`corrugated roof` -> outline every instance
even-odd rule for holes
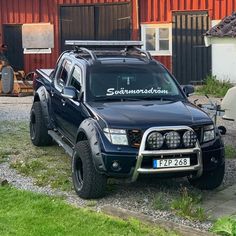
[[[207,30],[206,36],[213,37],[236,37],[236,12],[233,12],[232,15],[226,17],[219,23],[216,26],[212,27],[208,32]]]

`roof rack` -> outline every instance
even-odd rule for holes
[[[90,55],[92,60],[96,62],[98,62],[96,53],[98,53],[105,52],[103,53],[112,52],[109,50],[114,49],[119,50],[115,52],[121,53],[126,55],[134,53],[144,55],[148,60],[152,60],[152,58],[151,54],[147,51],[143,50],[140,48],[143,44],[143,42],[139,41],[95,41],[87,40],[89,41],[79,40],[67,40],[66,39],[65,44],[69,46],[74,46],[74,52],[79,53],[85,53]]]
[[[131,52],[135,52],[135,51],[146,56],[149,60],[152,60],[152,58],[151,54],[147,51],[141,49],[135,46],[133,47],[134,46],[130,46],[126,48],[124,52],[127,53]]]
[[[137,46],[142,46],[143,44],[143,42],[139,41],[98,41],[86,40],[88,41],[82,40],[66,40],[65,43],[65,45],[72,46],[88,46],[93,48],[100,47],[120,47]]]
[[[97,57],[95,53],[92,51],[86,48],[81,47],[77,47],[76,46],[75,51],[79,53],[80,52],[84,52],[90,55],[92,59],[92,60],[97,61]]]

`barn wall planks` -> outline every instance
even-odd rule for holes
[[[0,44],[2,44],[4,36],[3,33],[3,24],[13,24],[36,23],[50,23],[54,25],[54,39],[55,37],[54,48],[51,54],[24,55],[24,68],[26,72],[34,70],[37,68],[53,68],[58,57],[60,52],[60,40],[59,13],[59,9],[61,5],[98,4],[107,4],[118,3],[131,2],[132,6],[132,25],[133,31],[132,33],[133,37],[137,37],[138,33],[137,32],[138,28],[137,17],[137,0],[0,0]]]
[[[189,11],[204,10],[208,10],[211,19],[214,20],[221,19],[226,16],[231,14],[232,12],[236,10],[236,0],[139,0],[140,18],[141,22],[172,22],[172,11]]]
[[[52,54],[30,55],[24,55],[24,65],[26,72],[33,70],[40,67],[54,67],[55,63],[60,51],[60,41],[59,6],[65,4],[72,5],[85,4],[114,3],[131,2],[132,6],[132,38],[136,40],[139,36],[139,23],[158,23],[172,22],[172,15],[173,11],[186,11],[207,10],[211,20],[217,19],[221,19],[227,15],[229,15],[236,10],[236,0],[0,0],[0,44],[3,43],[3,24],[19,24],[30,23],[49,22],[54,25],[55,48],[53,49]],[[172,68],[172,57],[165,56],[157,58],[170,69]],[[139,4],[139,12],[137,8]]]
[[[172,71],[172,57],[170,56],[154,56],[155,59],[162,63],[165,67],[171,71]]]
[[[209,17],[209,20],[219,20],[229,15],[236,10],[236,0],[139,0],[139,8],[140,24],[150,24],[173,23],[174,26],[173,18],[174,14],[180,12],[194,12],[198,11],[199,12],[206,11]],[[155,57],[155,58],[161,61],[166,67],[174,72],[175,76],[179,76],[181,79],[180,73],[177,73],[176,60],[176,54],[174,57],[170,56],[166,57],[167,56]],[[210,54],[210,50],[206,55],[208,60],[201,62],[206,64],[209,71],[205,72],[205,68],[204,66],[199,69],[203,70],[202,76],[204,76],[210,72],[211,63]],[[201,76],[196,73],[194,74],[191,72],[193,75],[191,80],[195,80],[198,81],[201,77]],[[199,48],[199,55],[201,50],[205,50],[200,48],[202,44],[203,46],[204,42],[198,42],[198,45],[192,45]],[[181,62],[182,63],[179,67],[185,67],[186,72],[189,69]],[[190,61],[192,56],[193,55],[189,54],[187,60]],[[203,41],[200,38],[203,35],[198,35],[199,37],[200,41]],[[183,35],[181,37],[183,38],[187,35]],[[181,54],[177,55],[177,56],[181,57]],[[205,32],[200,32],[203,34]],[[184,82],[183,80],[179,82]],[[175,54],[175,51],[172,52]]]

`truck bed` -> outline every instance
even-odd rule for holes
[[[38,74],[41,76],[42,76],[46,79],[51,82],[50,74],[51,76],[51,73],[55,70],[53,69],[37,69],[36,72]]]

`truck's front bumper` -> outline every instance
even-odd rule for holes
[[[185,126],[179,126],[175,127],[156,127],[146,130],[143,136],[136,163],[134,171],[132,177],[132,181],[136,181],[137,177],[138,179],[139,174],[155,174],[162,173],[185,172],[196,172],[196,176],[201,176],[203,171],[203,167],[202,156],[201,148],[198,142],[196,144],[194,148],[185,149],[165,150],[153,150],[149,151],[145,150],[146,142],[147,138],[149,134],[155,131],[162,131],[170,129],[174,131],[184,130],[188,130],[192,131],[193,130],[189,127]],[[196,160],[197,160],[195,164],[186,167],[166,168],[146,168],[142,167],[142,164],[144,157],[153,157],[161,159],[165,159],[165,157],[179,155],[177,156],[187,155],[191,155],[191,154],[195,155]]]
[[[216,168],[224,162],[224,147],[218,135],[215,140],[200,146],[198,142],[194,148],[188,149],[165,150],[149,151],[145,150],[145,145],[148,134],[154,130],[157,131],[160,127],[147,130],[143,136],[142,143],[138,152],[135,150],[126,153],[122,151],[114,153],[102,153],[103,159],[107,170],[106,174],[110,177],[116,177],[129,178],[135,181],[140,174],[154,175],[158,177],[176,177],[192,175],[196,176],[196,175],[200,176],[202,172],[214,170]],[[165,168],[153,168],[153,160],[159,159],[178,158],[182,157],[190,157],[191,161],[191,165],[187,167]],[[120,167],[117,171],[112,166],[114,162],[119,163]],[[179,129],[184,127],[176,127]]]

